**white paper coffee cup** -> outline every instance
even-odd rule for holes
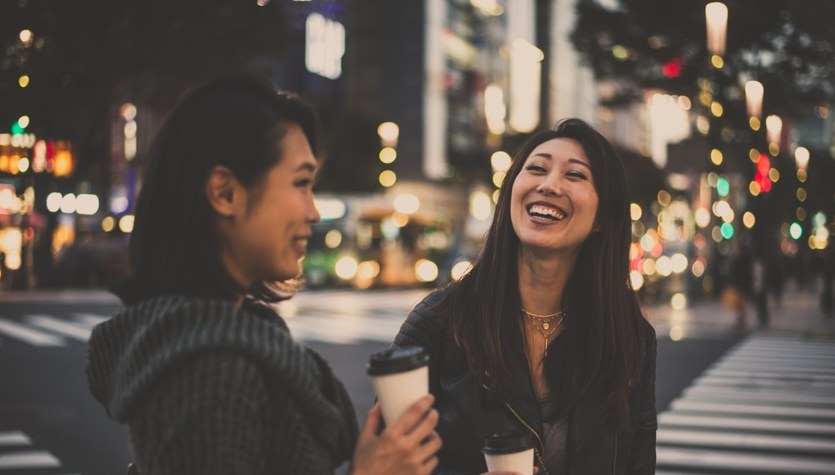
[[[526,475],[532,475],[534,463],[534,448],[529,435],[521,433],[499,433],[486,438],[482,451],[484,455],[488,471],[514,471]]]
[[[394,424],[411,405],[423,396],[429,393],[429,378],[428,367],[429,357],[421,347],[401,347],[373,354],[369,360],[367,371],[371,378],[374,389],[380,404],[384,420],[389,425]]]

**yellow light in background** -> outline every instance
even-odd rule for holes
[[[19,34],[19,38],[22,44],[26,47],[30,46],[34,42],[34,37],[33,32],[29,29],[22,29]]]
[[[771,181],[775,183],[780,180],[780,175],[779,171],[775,168],[771,168],[768,174]]]
[[[338,277],[344,280],[349,280],[355,277],[358,271],[358,263],[356,259],[350,256],[346,256],[339,259],[335,264],[334,271]]]
[[[644,279],[640,272],[634,270],[630,272],[630,281],[631,285],[634,290],[638,290],[643,287],[644,283]]]
[[[677,293],[672,296],[671,301],[671,305],[674,309],[679,310],[683,310],[687,305],[687,301],[686,296],[682,293]]]
[[[495,190],[492,194],[492,200],[494,204],[498,203],[498,202],[500,195],[500,190]]]
[[[642,210],[639,204],[635,203],[631,203],[630,206],[630,212],[631,218],[633,221],[637,221],[641,219],[642,215]]]
[[[138,112],[136,106],[130,102],[126,102],[121,105],[119,111],[120,114],[125,121],[133,121],[136,117]]]
[[[479,221],[485,221],[489,219],[492,211],[492,206],[489,195],[481,191],[475,191],[470,196],[469,210],[472,217]]]
[[[661,205],[665,207],[670,205],[671,199],[670,193],[665,190],[662,190],[658,192],[657,196],[657,200]]]
[[[371,280],[375,278],[379,275],[380,271],[380,266],[378,262],[374,260],[368,260],[360,263],[358,266],[356,275],[358,279],[363,280]]]
[[[669,336],[671,341],[679,341],[683,338],[684,334],[683,329],[681,325],[672,325],[669,332]]]
[[[19,86],[22,88],[26,88],[30,83],[30,78],[28,75],[24,74],[19,77],[18,82]]]
[[[134,215],[124,215],[119,221],[119,229],[124,233],[132,233],[134,226]]]
[[[400,212],[396,212],[391,215],[391,222],[396,226],[400,228],[405,227],[409,223],[410,219],[408,215]]]
[[[752,180],[749,184],[749,193],[753,196],[758,196],[761,192],[761,188],[758,182]]]
[[[498,171],[493,174],[492,181],[494,185],[498,188],[501,188],[502,185],[506,175],[506,172],[500,171]]]
[[[397,196],[394,200],[394,207],[397,212],[405,214],[415,214],[420,208],[420,201],[418,197],[411,193],[405,193]]]
[[[722,117],[724,110],[722,104],[717,101],[713,101],[711,104],[710,109],[712,114],[717,118]]]
[[[342,243],[343,237],[342,233],[337,229],[332,229],[327,232],[324,240],[325,244],[328,248],[334,249],[338,247]]]
[[[48,194],[46,200],[46,204],[48,211],[55,213],[59,211],[60,209],[63,196],[60,192],[53,192]]]
[[[418,280],[422,282],[431,282],[436,280],[439,275],[439,267],[433,262],[426,259],[419,259],[415,265],[415,275]]]
[[[699,94],[699,100],[704,106],[708,106],[713,102],[713,98],[712,96],[708,90],[702,90]]]
[[[510,168],[512,159],[508,153],[503,151],[497,151],[492,154],[491,159],[491,165],[494,171],[499,171],[506,172]]]
[[[104,218],[103,219],[101,225],[103,231],[106,232],[110,232],[114,230],[115,226],[115,220],[112,216],[108,216]]]
[[[807,214],[806,210],[802,207],[798,207],[796,210],[796,217],[797,217],[799,221],[803,221],[807,218]]]
[[[709,132],[710,124],[708,118],[702,115],[699,115],[696,120],[696,125],[697,129],[701,134],[705,135]]]
[[[779,145],[775,143],[770,143],[769,146],[769,153],[773,156],[777,157],[775,156],[779,155],[780,149]]]
[[[672,273],[672,263],[670,258],[666,256],[661,256],[655,261],[656,267],[656,272],[662,276],[667,277]]]
[[[749,150],[749,156],[750,160],[754,163],[757,163],[759,160],[759,152],[756,148],[752,148],[750,149]]]
[[[387,164],[391,164],[396,160],[397,156],[396,150],[390,147],[385,147],[380,150],[379,155],[379,159],[382,163]]]
[[[698,208],[695,213],[694,219],[696,223],[699,227],[703,228],[707,227],[710,223],[710,213],[707,208]]]
[[[642,268],[644,275],[651,276],[655,274],[657,270],[656,267],[656,261],[648,258],[642,262]]]
[[[614,45],[611,50],[612,55],[619,61],[625,61],[629,58],[629,54],[628,50],[624,47],[620,45]]]
[[[22,157],[17,163],[17,167],[20,173],[25,173],[29,168],[30,163],[29,162],[28,158],[24,157]]]
[[[30,122],[30,118],[28,115],[24,115],[19,117],[17,122],[20,127],[24,129],[29,126]]]
[[[379,182],[382,186],[387,188],[392,186],[396,183],[397,179],[396,175],[393,171],[389,170],[385,170],[380,173],[378,178]]]
[[[806,170],[800,169],[801,170],[797,170],[797,177],[800,182],[803,183],[807,180],[807,174]]]
[[[718,149],[713,148],[715,149],[712,149],[710,155],[711,161],[713,164],[718,166],[722,164],[723,160],[723,156],[722,152]]]
[[[759,131],[761,127],[761,122],[759,118],[755,117],[750,117],[749,120],[749,125],[751,129],[755,131]]]
[[[711,59],[711,63],[714,68],[718,69],[722,69],[724,65],[724,61],[722,57],[718,55],[712,55]]]
[[[755,215],[751,212],[750,211],[746,211],[743,215],[743,216],[742,220],[745,227],[749,229],[753,228],[756,223],[756,219]]]
[[[497,84],[490,84],[485,88],[484,97],[485,117],[489,131],[493,134],[500,135],[506,131],[505,121],[507,113],[504,97],[504,90]]]
[[[706,269],[705,263],[701,258],[694,261],[691,267],[691,272],[695,278],[701,277],[704,273]]]
[[[327,221],[339,219],[345,216],[347,209],[345,202],[339,199],[331,198],[317,198],[313,201],[315,206],[320,215],[320,219],[323,221]]]
[[[473,266],[471,262],[467,260],[463,260],[456,263],[452,268],[450,272],[450,276],[454,281],[458,281],[462,278],[469,273]]]
[[[671,261],[672,271],[675,273],[682,273],[686,271],[688,266],[688,259],[683,253],[677,253],[672,256]]]
[[[804,202],[807,198],[807,193],[805,189],[803,188],[798,188],[796,192],[797,199],[801,202]]]

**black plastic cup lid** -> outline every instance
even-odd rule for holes
[[[367,365],[367,374],[373,376],[393,374],[409,371],[427,365],[429,361],[429,357],[422,346],[410,346],[390,349],[372,354]]]
[[[514,453],[534,448],[533,442],[528,434],[520,432],[505,432],[493,434],[485,439],[482,451],[484,454],[497,455]]]

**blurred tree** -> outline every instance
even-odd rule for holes
[[[706,33],[704,8],[707,1],[620,0],[618,8],[610,8],[594,1],[581,1],[578,5],[578,18],[572,37],[575,46],[600,79],[612,79],[617,85],[604,100],[611,105],[622,104],[642,98],[641,90],[656,88],[695,98],[699,88],[699,79],[705,76],[707,68]],[[835,2],[824,0],[809,0],[801,2],[786,0],[726,0],[729,12],[725,66],[721,71],[726,83],[740,85],[740,77],[749,76],[763,83],[766,89],[764,110],[778,111],[786,117],[797,116],[803,104],[826,102],[835,98],[835,85],[831,80],[835,75]],[[724,89],[727,94],[739,99],[741,93],[737,87]]]

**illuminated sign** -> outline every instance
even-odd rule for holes
[[[342,57],[345,52],[345,30],[342,24],[326,18],[318,13],[313,13],[306,18],[306,47],[305,64],[308,71],[330,79],[339,78],[342,70],[341,65]]]

